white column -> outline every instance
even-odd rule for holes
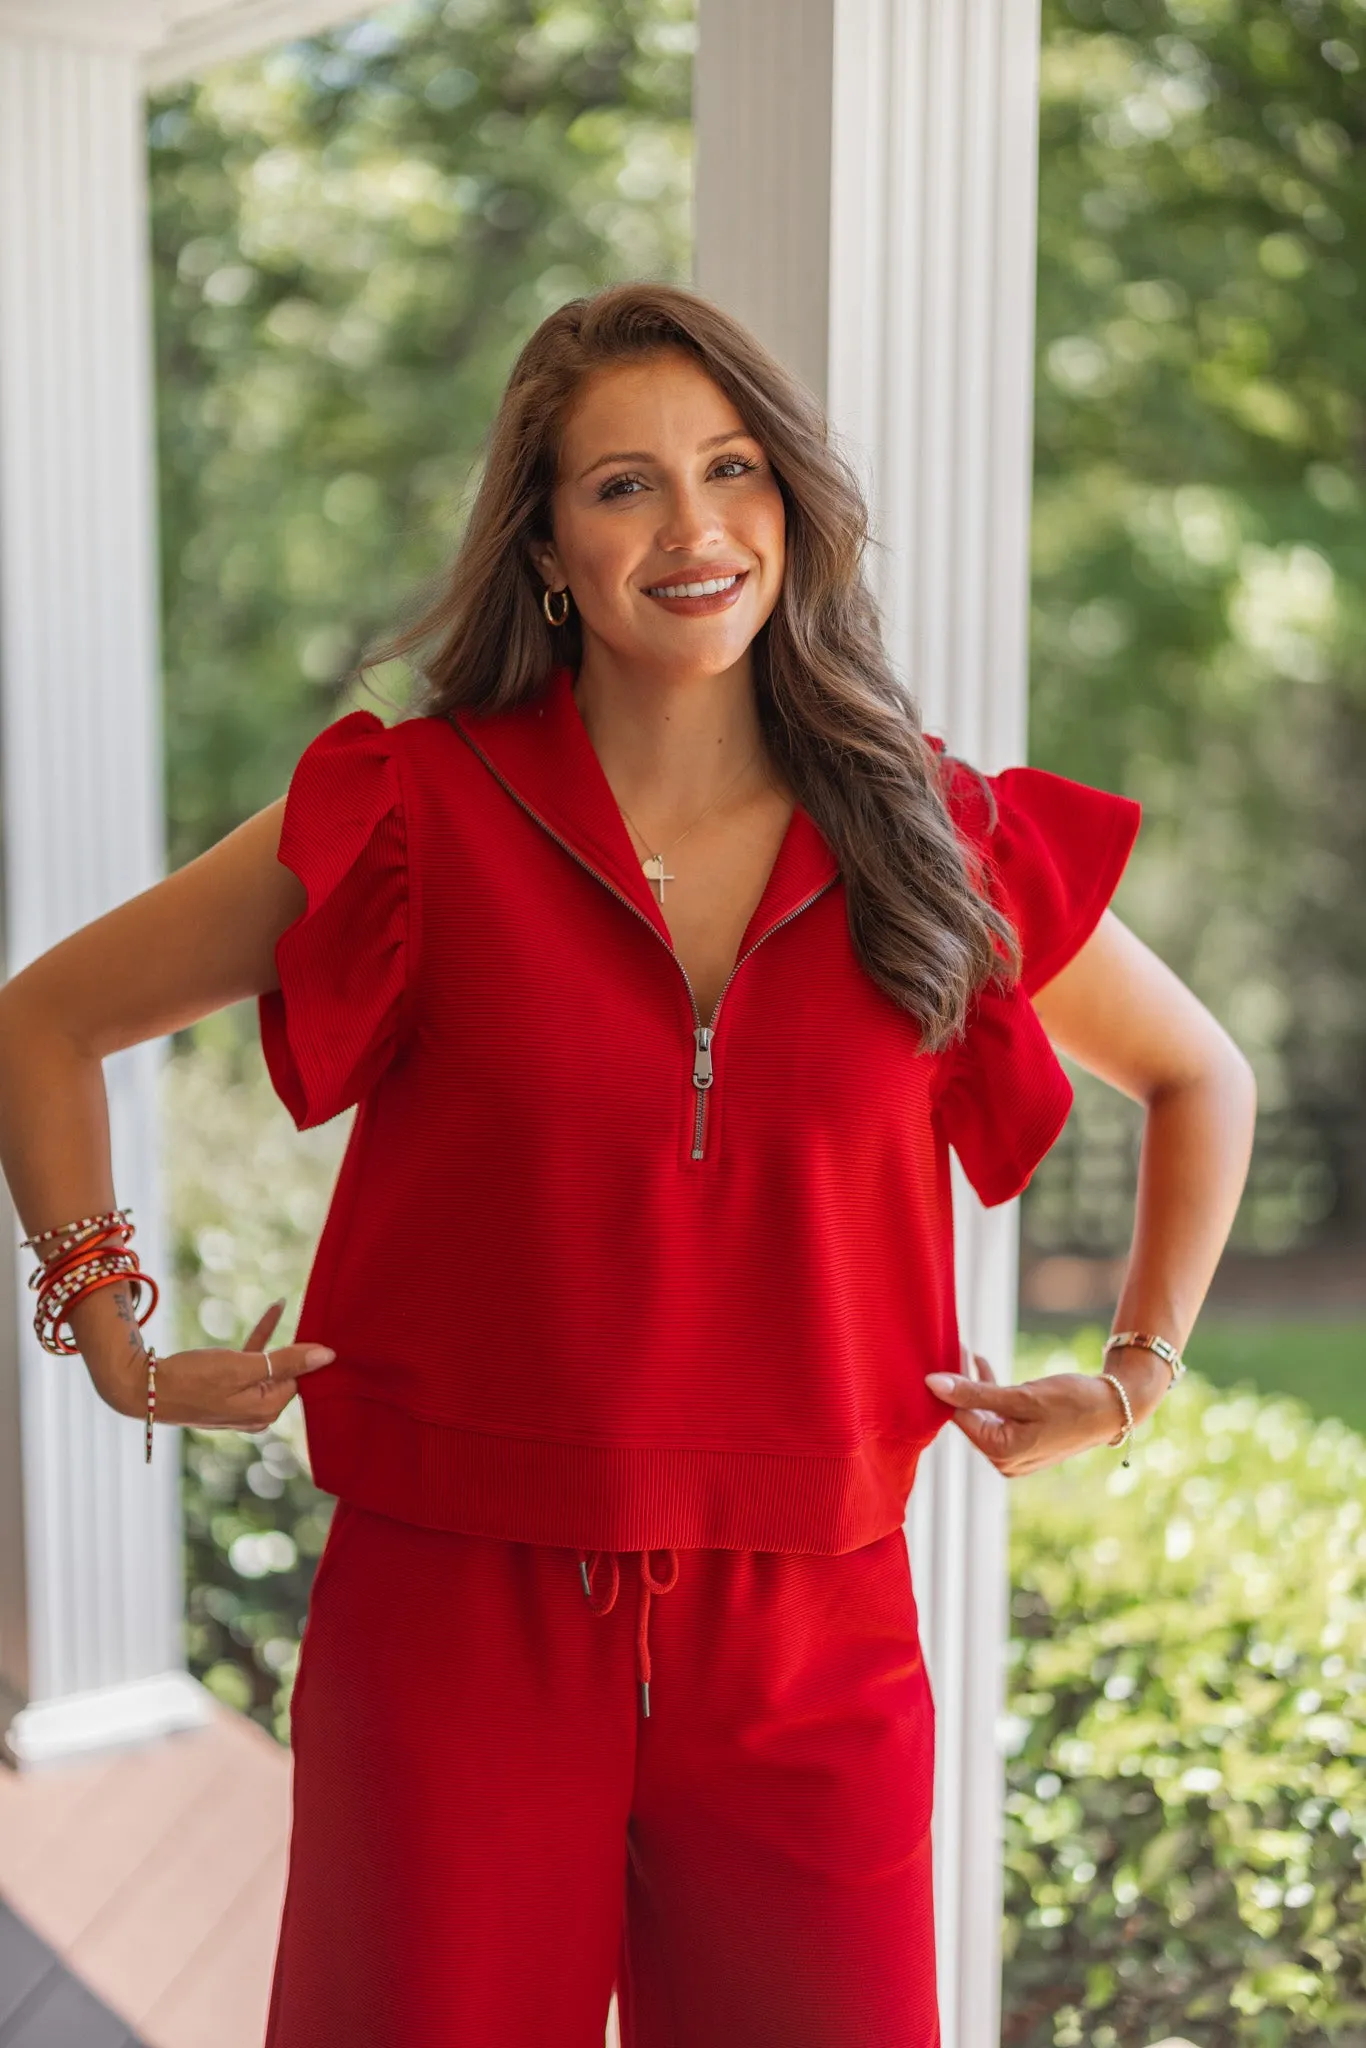
[[[836,432],[864,478],[881,547],[872,564],[892,657],[932,729],[988,771],[1024,759],[1039,19],[1038,0],[700,0],[700,43],[695,82],[697,287],[743,318],[824,399]],[[994,2048],[998,2041],[1001,1764],[998,1740],[1006,1628],[1005,1486],[949,1427],[924,1462],[906,1524],[937,1706],[936,1871],[943,2032],[946,2048]],[[1013,1349],[1017,1259],[1016,1206],[984,1212],[953,1165],[962,1334],[1007,1377]]]
[[[12,973],[69,932],[155,881],[164,868],[143,89],[365,13],[364,0],[0,0],[0,885],[4,972]],[[48,1358],[33,1338],[21,1232],[0,1186],[0,1227],[10,1226],[10,1255],[0,1255],[0,1756],[28,1765],[201,1722],[209,1702],[183,1671],[177,1438],[162,1430],[152,1468],[143,1466],[138,1427],[100,1405],[79,1362]],[[144,1264],[167,1282],[157,1117],[157,1076],[165,1048],[145,1045],[106,1063],[117,1199],[133,1208]],[[163,1338],[171,1323],[169,1289],[148,1335]]]
[[[34,32],[33,10],[0,3],[0,764],[5,972],[12,973],[68,933],[151,883],[164,872],[161,730],[155,620],[155,554],[145,151],[139,53],[112,34],[103,42],[61,39],[62,9],[49,12],[50,33]],[[178,1434],[160,1430],[153,1465],[144,1466],[139,1423],[118,1417],[96,1398],[81,1360],[47,1356],[32,1335],[28,1253],[5,1195],[9,1250],[0,1259],[0,1676],[10,1760],[27,1764],[200,1721],[207,1699],[182,1671]],[[106,1063],[117,1199],[133,1208],[142,1260],[165,1285],[169,1279],[160,1182],[157,1093],[161,1046],[141,1046]],[[108,29],[129,31],[134,10],[104,9]],[[148,1336],[166,1341],[171,1309],[165,1298]]]

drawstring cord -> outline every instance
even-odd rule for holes
[[[651,1597],[671,1591],[677,1583],[679,1572],[678,1556],[674,1549],[666,1548],[657,1552],[641,1551],[640,1556],[641,1588],[637,1622],[637,1664],[643,1717],[648,1718],[650,1713],[649,1695],[650,1669],[648,1630]],[[594,1614],[604,1615],[613,1610],[620,1587],[620,1575],[616,1554],[609,1552],[580,1553],[578,1559],[584,1593]],[[610,1567],[610,1590],[605,1601],[599,1604],[594,1598],[593,1575],[600,1561],[605,1557]],[[671,1575],[656,1581],[650,1570],[650,1559],[655,1553],[670,1559]]]

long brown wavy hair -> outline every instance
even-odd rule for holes
[[[893,676],[884,650],[877,607],[862,573],[870,523],[857,476],[832,443],[825,414],[811,393],[735,319],[697,292],[642,280],[610,286],[562,305],[542,322],[519,353],[488,437],[483,472],[457,555],[438,597],[364,665],[419,653],[413,716],[506,708],[538,695],[556,661],[578,667],[583,647],[577,613],[559,630],[547,625],[530,545],[552,537],[551,508],[563,426],[582,380],[593,370],[671,349],[689,352],[734,405],[765,451],[781,490],[786,512],[786,563],[777,605],[751,647],[759,727],[772,759],[831,847],[843,875],[851,943],[870,978],[918,1021],[925,1050],[938,1051],[962,1031],[972,999],[985,983],[1017,977],[1021,958],[1016,933],[976,884],[947,807],[939,766],[922,733],[919,711]]]

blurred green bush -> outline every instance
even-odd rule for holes
[[[1292,1400],[1212,1387],[1188,1377],[1135,1441],[1130,1468],[1097,1452],[1017,1484],[1012,1493],[1013,1618],[1007,1723],[1005,2024],[1006,2048],[1119,2048],[1177,2032],[1203,2048],[1305,2041],[1366,2042],[1366,1438]],[[1050,1357],[1023,1348],[1016,1372],[1099,1367],[1098,1330]]]
[[[293,1336],[311,1254],[323,1221],[351,1117],[300,1135],[272,1090],[248,1014],[236,1009],[210,1018],[182,1036],[163,1076],[163,1106],[173,1246],[175,1341],[179,1348],[241,1343],[269,1301],[287,1298],[278,1341]],[[298,1400],[263,1437],[223,1432],[183,1432],[187,1651],[190,1668],[217,1696],[286,1740],[288,1700],[312,1571],[325,1539],[333,1502],[310,1483]]]

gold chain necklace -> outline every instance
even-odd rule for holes
[[[677,877],[665,871],[665,851],[670,849],[651,851],[641,863],[643,872],[657,891],[657,900],[663,905],[665,883]],[[713,800],[669,846],[675,846],[712,812],[723,798],[760,755],[763,741]],[[640,841],[648,847],[650,842],[631,818],[618,797],[618,807],[626,823]],[[582,710],[575,691],[574,702],[582,720]]]
[[[657,890],[657,900],[663,905],[665,883],[677,877],[665,870],[665,850],[652,851],[641,864],[645,876]],[[668,847],[674,847],[714,810],[722,799],[758,758],[759,752],[758,747],[706,808]],[[649,847],[650,842],[630,817],[621,801],[617,799],[623,817],[642,843]]]
[[[752,768],[762,752],[762,740],[749,760],[737,769],[721,793],[712,799],[707,808],[696,815],[686,831],[681,831],[676,840],[670,840],[670,849],[688,838],[688,832],[697,828],[705,817],[710,817],[728,791],[734,788],[746,768]],[[640,865],[646,880],[656,889],[658,903],[664,903],[664,885],[678,881],[677,875],[664,873],[664,852],[669,852],[667,848],[662,852],[647,855]],[[616,797],[616,807],[621,813],[643,846],[649,846],[649,842],[619,797],[612,790],[612,797]],[[585,716],[576,693],[573,701],[580,711],[580,719]]]

